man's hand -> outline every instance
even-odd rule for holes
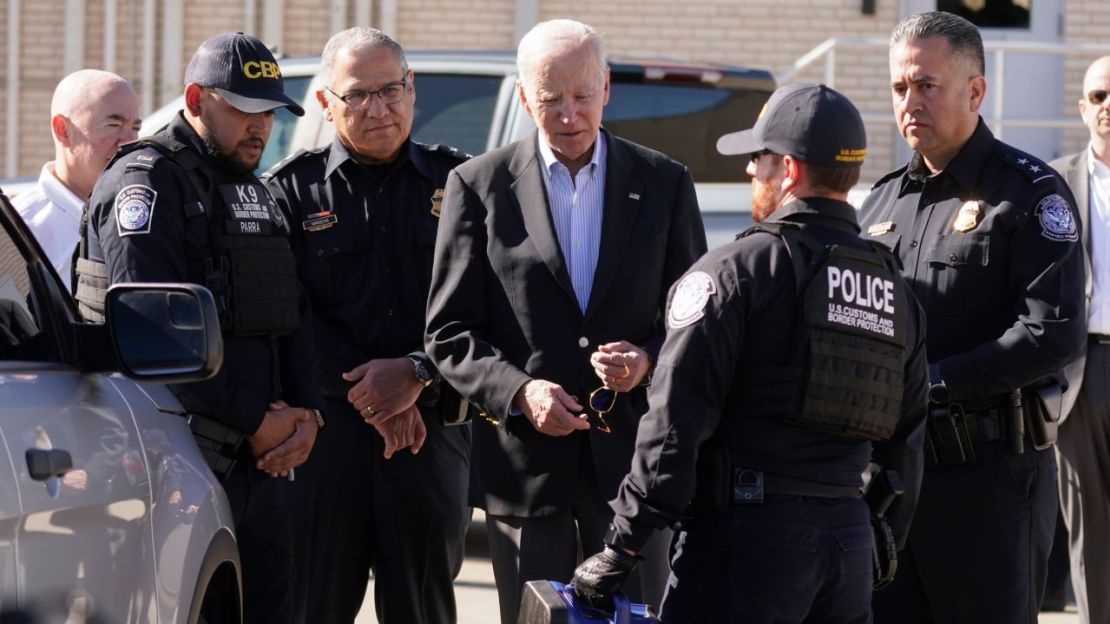
[[[624,340],[617,342],[613,342],[599,345],[598,350],[591,355],[590,360],[595,372],[604,386],[618,392],[627,392],[639,385],[649,371],[650,361],[646,351]]]
[[[545,380],[530,380],[522,386],[515,397],[514,402],[528,418],[536,430],[549,436],[565,436],[576,430],[585,430],[591,428],[584,414],[575,414],[583,409],[581,405],[559,385]]]
[[[270,410],[299,410],[305,413],[304,417],[297,416],[294,431],[291,436],[276,447],[267,452],[257,463],[258,468],[271,476],[287,476],[290,470],[302,464],[306,461],[313,446],[318,432],[318,426],[314,415],[311,410],[303,408],[293,408],[280,400],[270,405]]]
[[[413,405],[424,388],[424,384],[415,377],[413,363],[408,357],[379,359],[367,362],[342,375],[344,380],[357,383],[349,390],[347,397],[349,402],[371,424],[377,424],[397,415]]]
[[[613,611],[613,595],[618,592],[626,579],[638,563],[638,556],[606,545],[603,551],[587,559],[575,570],[572,582],[572,589],[578,598],[590,605],[611,612]]]
[[[305,409],[288,407],[282,401],[271,405],[255,433],[246,437],[252,454],[258,462],[259,469],[263,469],[261,463],[263,456],[280,445],[287,440],[295,433],[298,422],[312,418],[311,412]],[[273,405],[281,405],[285,407],[274,408]],[[278,476],[273,472],[267,472],[272,476]]]
[[[396,452],[408,447],[414,456],[421,450],[426,438],[426,427],[418,408],[414,406],[410,406],[394,418],[377,423],[369,423],[372,419],[366,418],[368,423],[372,424],[385,441],[384,458],[388,460]]]

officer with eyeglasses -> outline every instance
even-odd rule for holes
[[[846,192],[858,181],[866,147],[865,127],[856,108],[841,94],[823,85],[790,85],[774,92],[753,129],[721,136],[716,148],[725,155],[750,155],[754,225],[734,242],[706,253],[671,289],[666,315],[667,333],[648,394],[649,410],[640,423],[631,468],[611,505],[615,513],[602,550],[575,570],[574,593],[604,609],[638,563],[640,551],[652,533],[667,526],[677,530],[660,620],[667,623],[868,622],[872,587],[889,581],[915,505],[921,472],[927,383],[923,314],[888,249],[865,242]]]
[[[417,90],[401,46],[378,30],[359,26],[331,37],[322,54],[322,73],[327,82],[316,94],[324,115],[335,127],[335,139],[328,147],[296,153],[263,176],[290,225],[292,246],[313,308],[320,385],[331,418],[310,461],[298,470],[296,483],[298,533],[296,603],[299,616],[306,622],[352,622],[360,609],[371,570],[375,579],[375,606],[379,623],[446,624],[457,620],[452,581],[461,567],[468,515],[469,427],[463,423],[459,399],[423,351],[424,318],[442,197],[448,172],[467,157],[451,147],[418,143],[410,138]]]

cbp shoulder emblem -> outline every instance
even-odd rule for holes
[[[1036,207],[1035,212],[1039,219],[1042,229],[1042,236],[1054,241],[1078,241],[1078,235],[1077,226],[1071,208],[1065,199],[1060,194],[1052,194],[1042,199]]]
[[[706,273],[699,270],[685,275],[677,285],[668,311],[667,322],[669,328],[677,329],[691,325],[701,319],[704,315],[704,309],[712,295],[716,293],[716,287],[712,277]]]
[[[139,184],[133,184],[122,188],[118,193],[115,199],[115,208],[118,236],[124,236],[150,233],[153,209],[158,192],[148,186]]]

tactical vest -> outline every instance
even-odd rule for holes
[[[123,146],[108,167],[127,154],[148,147],[157,151],[157,156],[128,163],[127,169],[151,170],[160,158],[169,158],[185,172],[190,183],[182,202],[185,220],[185,245],[188,279],[209,289],[216,300],[223,332],[235,335],[289,334],[299,328],[297,264],[280,221],[281,215],[266,188],[258,181],[247,180],[222,184],[211,183],[217,177],[194,151],[174,138],[155,136]],[[82,316],[93,322],[103,322],[104,303],[109,281],[107,265],[88,258],[87,208],[81,222],[81,240],[76,269],[76,296]]]
[[[745,416],[776,417],[787,423],[852,439],[883,440],[891,438],[901,414],[905,357],[909,347],[909,300],[894,256],[882,245],[873,242],[870,250],[822,244],[791,223],[756,224],[748,233],[762,231],[778,235],[784,242],[794,269],[797,298],[796,318],[790,362],[783,366],[746,367],[740,370],[739,408]]]

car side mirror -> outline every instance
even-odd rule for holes
[[[223,344],[215,301],[208,289],[194,284],[132,284],[115,284],[109,288],[105,301],[106,321],[121,372],[134,379],[170,382],[201,381],[215,375],[223,361]]]

